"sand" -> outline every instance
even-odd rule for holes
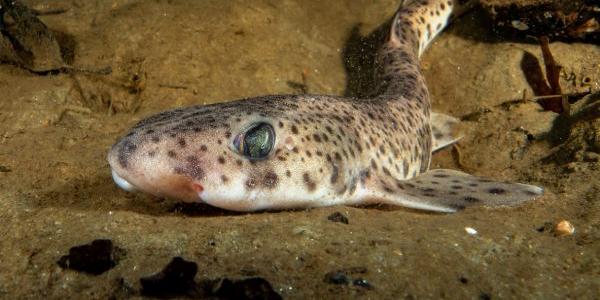
[[[462,129],[465,135],[457,147],[436,152],[432,167],[452,168],[484,176],[539,185],[546,189],[544,197],[515,208],[473,208],[454,214],[432,214],[390,207],[335,207],[293,211],[235,214],[211,208],[181,205],[172,200],[124,192],[113,183],[106,157],[109,147],[136,121],[161,110],[195,104],[220,102],[250,96],[291,93],[354,94],[369,71],[359,64],[372,54],[372,33],[395,13],[397,0],[316,1],[312,0],[200,1],[54,1],[26,1],[34,9],[63,8],[66,12],[39,17],[52,29],[69,34],[75,42],[73,65],[94,69],[113,67],[111,76],[61,72],[39,75],[10,64],[0,64],[0,221],[0,298],[86,298],[95,299],[140,297],[140,278],[159,272],[176,255],[198,264],[197,279],[264,277],[284,299],[330,298],[409,299],[434,298],[486,299],[506,298],[573,299],[596,299],[600,293],[600,51],[597,45],[553,43],[549,46],[564,69],[561,83],[566,94],[591,90],[592,94],[574,104],[570,117],[543,111],[535,101],[517,101],[534,96],[520,65],[525,52],[541,60],[541,52],[537,43],[518,43],[492,35],[480,10],[461,17],[434,42],[423,57],[423,67],[433,99],[434,109],[463,119]],[[62,268],[56,262],[74,246],[87,244],[96,239],[108,239],[125,252],[114,267],[98,276]],[[574,234],[558,237],[551,230],[560,220],[568,220],[575,228]],[[335,284],[330,272],[346,275],[349,283]],[[327,219],[336,211],[348,218],[348,224]],[[464,227],[475,229],[477,234],[468,234]]]

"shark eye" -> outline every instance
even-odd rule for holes
[[[252,160],[258,160],[266,158],[273,148],[275,139],[275,132],[272,126],[266,123],[257,123],[247,130],[237,135],[233,142],[235,149],[241,154]]]

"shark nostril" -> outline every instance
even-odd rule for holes
[[[204,189],[202,185],[198,183],[193,183],[192,186],[193,190],[198,194],[202,193]]]

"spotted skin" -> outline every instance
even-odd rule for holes
[[[451,170],[429,170],[432,151],[457,141],[451,130],[457,120],[448,116],[432,113],[428,91],[418,63],[419,56],[430,42],[445,26],[452,13],[460,9],[452,0],[417,0],[406,2],[395,15],[387,41],[378,52],[377,58],[379,83],[375,97],[364,99],[322,95],[273,95],[203,106],[195,106],[162,112],[138,123],[111,148],[108,157],[114,180],[126,190],[139,190],[156,195],[194,202],[199,201],[229,210],[244,211],[351,204],[383,203],[436,211],[451,212],[471,205],[513,205],[542,194],[538,187],[514,183],[502,183]],[[235,146],[235,138],[261,123],[271,124],[275,133],[274,146],[265,159],[251,160]]]

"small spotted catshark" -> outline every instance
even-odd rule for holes
[[[364,99],[322,95],[274,95],[204,106],[195,106],[162,112],[141,121],[113,146],[108,155],[113,177],[118,186],[130,191],[139,190],[158,196],[203,203],[230,210],[241,211],[327,206],[340,204],[353,205],[380,203],[441,212],[452,212],[474,205],[514,205],[541,195],[544,191],[537,186],[496,181],[453,170],[439,169],[429,170],[432,152],[457,141],[458,137],[452,135],[457,119],[431,111],[429,94],[417,60],[431,40],[443,29],[452,15],[461,9],[463,0],[407,0],[395,14],[387,39],[377,54],[376,62],[378,67],[376,96]]]

